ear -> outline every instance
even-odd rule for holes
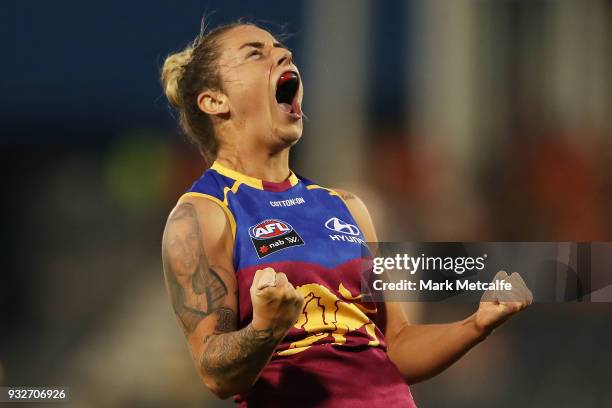
[[[197,98],[197,103],[200,110],[208,114],[213,115],[221,115],[229,113],[229,101],[227,97],[223,92],[216,90],[212,90],[208,89],[200,93]]]

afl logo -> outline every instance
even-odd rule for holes
[[[249,229],[249,233],[252,238],[259,239],[264,239],[282,236],[292,231],[294,229],[287,223],[279,220],[271,219],[263,221]]]
[[[291,225],[286,222],[276,219],[267,219],[249,228],[248,232],[253,243],[256,252],[259,258],[262,258],[280,250],[296,246],[304,245],[304,241],[294,229]]]

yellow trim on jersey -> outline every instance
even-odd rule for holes
[[[222,208],[226,215],[230,224],[231,232],[232,232],[232,236],[235,240],[236,232],[236,222],[234,217],[231,211],[227,205],[216,197],[207,194],[195,192],[189,192],[182,195],[179,199],[180,200],[185,197],[192,197],[205,198],[216,203]]]
[[[216,160],[210,168],[220,174],[235,180],[241,183],[260,190],[264,190],[262,180],[252,177],[245,175],[234,170],[228,168],[222,165]],[[292,187],[298,184],[299,180],[295,174],[291,170],[288,179]],[[238,189],[235,183],[231,190],[235,193],[234,186]]]
[[[293,171],[290,171],[290,175],[288,179],[289,179],[290,184],[292,187],[298,184],[299,180],[298,178]]]
[[[236,194],[239,187],[239,186],[243,183],[239,181],[235,181],[231,188],[227,187],[224,188],[224,195],[223,204],[227,206],[228,206],[228,198],[227,196],[228,192],[233,192],[231,193]]]
[[[242,174],[226,167],[215,161],[211,167],[212,170],[214,170],[220,174],[228,177],[244,184],[248,185],[257,189],[263,190],[263,185],[261,180],[248,176]],[[232,191],[236,184],[235,182],[233,187],[232,185]]]

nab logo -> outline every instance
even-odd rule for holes
[[[283,221],[275,219],[267,219],[249,228],[249,234],[257,254],[260,259],[280,250],[294,246],[304,245],[304,241],[294,229],[291,225]]]
[[[262,222],[250,228],[249,233],[252,237],[258,239],[262,239],[276,237],[281,236],[290,232],[292,228],[289,224],[282,221],[273,219],[269,219]]]
[[[351,235],[358,236],[360,233],[359,229],[354,225],[345,222],[341,220],[336,217],[333,217],[326,221],[325,226],[328,229],[333,231]]]

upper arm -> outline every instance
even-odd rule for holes
[[[196,362],[201,359],[205,338],[216,333],[237,330],[237,287],[232,260],[232,250],[233,240],[229,223],[222,209],[217,204],[203,198],[189,198],[180,201],[170,214],[165,229],[162,242],[162,255],[165,280],[174,311],[187,339]]]
[[[353,194],[347,191],[339,189],[334,189],[344,201],[356,222],[363,233],[366,240],[370,246],[372,253],[376,256],[378,248],[378,240],[374,225],[368,210],[366,206],[360,198]],[[385,304],[386,314],[385,337],[388,344],[392,343],[394,337],[401,329],[405,325],[409,323],[401,303],[386,301]]]

